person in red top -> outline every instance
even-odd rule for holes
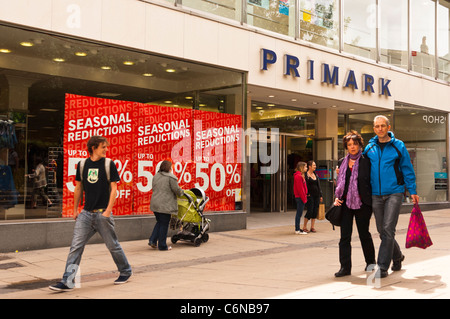
[[[308,192],[304,175],[307,169],[307,164],[304,162],[298,162],[294,176],[294,194],[297,205],[297,212],[295,218],[295,234],[300,234],[304,235],[308,234],[301,229],[300,228],[300,219],[302,215],[305,205],[307,201],[307,192]]]

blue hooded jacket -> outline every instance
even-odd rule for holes
[[[403,193],[406,187],[411,195],[416,194],[416,178],[409,154],[403,142],[395,138],[393,132],[387,132],[391,139],[387,144],[382,151],[378,143],[378,136],[373,137],[369,142],[365,149],[364,153],[369,157],[371,164],[371,177],[372,195],[388,195],[396,193]],[[399,159],[398,172],[395,169],[395,162]],[[399,172],[403,176],[404,184],[398,176]],[[398,155],[400,151],[401,156]],[[399,152],[395,149],[396,147]]]

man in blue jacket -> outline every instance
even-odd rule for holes
[[[377,229],[380,235],[381,241],[379,249],[377,264],[380,272],[379,275],[382,279],[388,275],[388,271],[391,261],[393,261],[392,271],[400,271],[404,257],[398,244],[395,239],[395,232],[402,203],[404,197],[405,187],[409,192],[414,203],[419,203],[419,197],[416,191],[416,178],[409,154],[404,144],[401,140],[395,138],[390,125],[389,118],[379,115],[374,118],[374,131],[377,136],[373,137],[366,147],[365,151],[371,162],[372,208],[375,216]]]

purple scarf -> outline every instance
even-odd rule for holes
[[[337,198],[342,199],[343,194],[345,187],[346,174],[348,166],[349,159],[356,160],[352,168],[351,176],[349,182],[348,191],[346,197],[346,204],[348,208],[356,210],[360,208],[362,204],[358,191],[358,177],[359,161],[362,153],[361,150],[355,155],[348,154],[344,159],[340,167],[335,194]]]

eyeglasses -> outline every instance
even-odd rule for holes
[[[353,139],[357,139],[358,137],[358,136],[354,134],[354,135],[345,136],[345,140]]]

